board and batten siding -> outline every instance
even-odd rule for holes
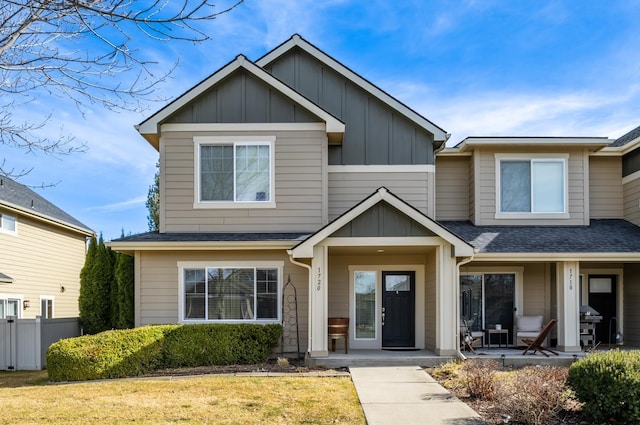
[[[276,137],[274,152],[275,158],[275,193],[276,208],[235,208],[231,209],[211,208],[194,208],[195,193],[194,154],[193,136],[211,135],[202,133],[170,132],[163,134],[161,146],[162,177],[161,186],[161,221],[164,232],[313,232],[323,225],[323,203],[326,203],[326,191],[323,187],[323,178],[327,139],[325,131],[278,131],[268,135]],[[239,136],[267,136],[267,134],[251,132],[239,132],[237,133],[216,133],[215,136],[228,136],[230,141]]]
[[[546,219],[542,218],[520,219],[495,218],[496,208],[497,185],[496,180],[496,153],[521,154],[525,156],[529,154],[548,154],[550,158],[555,155],[566,154],[566,151],[543,151],[513,152],[481,150],[476,150],[474,154],[479,156],[477,161],[478,167],[475,171],[475,225],[585,225],[589,223],[588,208],[588,158],[585,152],[577,149],[569,152],[568,165],[568,207],[569,219]]]
[[[79,317],[78,302],[80,283],[79,275],[85,261],[86,241],[85,236],[22,215],[0,209],[0,213],[4,212],[17,218],[17,235],[0,232],[0,271],[14,280],[12,284],[0,284],[0,293],[2,297],[14,295],[31,302],[29,308],[21,310],[22,318],[34,318],[41,315],[40,296],[49,296],[54,298],[54,318]]]
[[[436,220],[469,220],[470,200],[469,172],[470,170],[470,157],[437,157],[435,178],[436,186]]]
[[[369,172],[352,172],[330,171],[328,177],[329,207],[328,206],[329,222],[341,215],[369,196],[382,186],[386,187],[389,191],[428,216],[433,218],[434,205],[429,201],[434,195],[435,178],[433,172],[395,172],[391,171]]]
[[[631,264],[624,264],[624,271],[623,304],[624,316],[623,320],[624,324],[623,332],[625,345],[636,347],[640,344],[640,309],[637,308],[640,303],[640,264],[635,263]]]
[[[622,164],[619,157],[603,157],[591,156],[589,162],[590,216],[593,219],[614,219],[623,218],[624,214],[623,207],[622,168]]]
[[[400,113],[331,68],[301,49],[295,48],[264,67],[270,73],[346,124],[346,130],[342,144],[329,146],[329,165],[371,165],[434,164],[433,134],[409,120]]]
[[[179,289],[178,262],[186,261],[219,262],[227,262],[231,264],[235,261],[241,262],[252,261],[280,261],[285,263],[280,279],[283,286],[289,278],[297,291],[297,302],[301,351],[306,352],[308,321],[308,275],[307,270],[291,263],[285,251],[138,251],[136,257],[136,275],[140,277],[136,287],[135,298],[137,302],[135,314],[135,323],[136,327],[155,324],[176,324],[180,322],[179,313],[180,294]],[[293,309],[296,304],[290,287],[285,294],[285,308],[287,335],[295,334],[295,322]],[[292,352],[296,350],[295,344],[285,343],[285,351]]]

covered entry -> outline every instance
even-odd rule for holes
[[[452,354],[456,351],[458,335],[455,331],[457,294],[457,260],[473,254],[472,247],[444,229],[440,225],[383,188],[289,251],[292,260],[310,267],[310,295],[309,356],[314,357],[328,356],[327,323],[329,317],[350,317],[349,349],[430,349],[439,354]]]

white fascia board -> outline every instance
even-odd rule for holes
[[[326,170],[330,173],[434,173],[436,170],[434,164],[408,164],[406,165],[328,165]]]
[[[477,146],[506,147],[548,146],[551,147],[589,147],[599,149],[607,146],[613,141],[605,137],[467,137],[455,147],[462,153]]]
[[[124,251],[128,252],[137,251],[173,251],[192,250],[196,251],[209,250],[288,250],[300,242],[300,240],[292,240],[288,241],[223,241],[171,242],[167,241],[159,242],[136,242],[116,241],[106,242],[107,246],[116,251]]]
[[[473,262],[483,261],[536,262],[552,262],[567,261],[590,262],[599,262],[603,261],[612,262],[627,262],[636,263],[640,262],[640,253],[592,253],[478,253],[474,255]]]
[[[386,188],[381,187],[374,193],[348,212],[341,216],[293,249],[292,254],[294,258],[313,258],[313,248],[343,226],[350,222],[375,205],[379,202],[384,200],[447,242],[455,246],[457,256],[462,257],[474,255],[474,250],[472,246],[451,233],[410,206],[403,201],[392,194]]]
[[[401,113],[412,121],[431,132],[434,136],[434,141],[446,141],[449,137],[448,133],[385,92],[309,43],[297,34],[295,34],[288,40],[258,60],[256,61],[256,65],[262,68],[288,51],[295,46],[300,47],[308,53],[366,91],[370,93],[384,103]]]
[[[345,129],[345,124],[335,117],[265,71],[251,62],[242,55],[240,55],[234,60],[172,102],[164,108],[140,124],[136,129],[142,134],[154,134],[158,132],[158,124],[210,88],[228,76],[239,68],[243,68],[281,93],[323,120],[326,124],[326,131],[329,133],[344,133]]]
[[[22,214],[34,219],[56,226],[64,228],[81,234],[90,237],[96,234],[93,230],[79,227],[67,222],[55,219],[49,216],[42,214],[40,214],[32,210],[24,208],[8,202],[2,201],[0,205],[15,213]]]

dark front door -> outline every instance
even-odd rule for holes
[[[599,312],[602,317],[601,322],[597,324],[595,329],[596,341],[604,344],[615,343],[615,341],[609,341],[609,333],[614,340],[616,331],[617,323],[612,319],[616,317],[616,275],[589,275],[589,306]]]
[[[382,348],[415,348],[415,272],[386,272],[382,271],[382,278],[383,293],[382,306]]]

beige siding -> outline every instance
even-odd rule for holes
[[[429,214],[430,209],[428,203],[435,184],[434,173],[418,172],[330,172],[328,177],[329,199],[329,221],[333,220],[369,196],[379,188],[383,186],[402,199],[425,214]]]
[[[623,197],[624,201],[623,203],[624,219],[628,220],[636,225],[640,226],[640,178],[627,182],[623,186]]]
[[[590,215],[592,219],[614,218],[622,218],[624,214],[623,209],[622,167],[621,157],[590,157],[589,166],[590,210]]]
[[[289,276],[297,291],[297,301],[301,351],[306,352],[308,321],[308,275],[306,270],[289,262],[287,252],[279,251],[250,252],[242,251],[183,251],[179,252],[149,251],[139,252],[140,281],[136,300],[140,302],[136,315],[136,325],[141,326],[153,324],[171,324],[179,322],[178,310],[179,306],[178,261],[283,261],[285,265],[281,278],[285,284]],[[290,352],[296,350],[295,343],[295,300],[290,289],[285,294],[285,317],[287,325],[285,329],[285,351]]]
[[[541,315],[548,317],[549,304],[548,303],[550,295],[548,286],[549,278],[545,262],[544,263],[530,264],[524,267],[523,286],[523,311],[515,314],[530,315]]]
[[[436,157],[436,220],[469,220],[470,198],[469,170],[470,157]]]
[[[161,196],[163,200],[163,227],[166,232],[304,232],[317,230],[323,223],[323,199],[327,198],[322,182],[326,152],[326,133],[319,131],[281,131],[271,135],[276,135],[275,150],[275,194],[276,208],[226,209],[194,208],[194,148],[193,137],[212,134],[178,132],[165,134],[162,139],[163,184]],[[216,133],[215,136],[237,136],[256,135],[255,133]]]
[[[21,310],[22,318],[33,318],[40,315],[40,296],[50,296],[54,298],[54,317],[78,317],[79,275],[85,259],[85,237],[15,213],[6,212],[17,218],[17,236],[0,232],[0,271],[14,279],[13,284],[0,284],[0,297],[15,297],[30,301],[30,308]]]
[[[475,217],[477,225],[581,225],[588,224],[588,204],[584,204],[588,199],[585,182],[587,170],[585,168],[585,152],[577,149],[569,153],[568,166],[568,205],[569,219],[496,219],[496,162],[495,155],[499,151],[476,151],[475,155],[479,155],[479,170],[476,170],[477,183],[477,211],[479,216]],[[534,153],[542,153],[551,155],[567,153],[566,151],[553,151],[527,152],[523,154]]]
[[[471,222],[476,223],[476,213],[475,209],[477,200],[476,201],[475,182],[475,158],[472,157],[469,161],[469,189],[468,187],[469,195],[469,218]]]

